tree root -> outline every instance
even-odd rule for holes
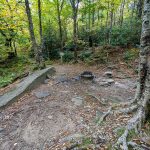
[[[133,105],[133,106],[125,108],[120,109],[114,112],[117,113],[132,113],[138,109],[138,105]]]
[[[106,103],[98,98],[98,97],[92,94],[87,93],[87,95],[93,97],[94,98],[103,105],[106,105]]]
[[[129,131],[133,129],[134,129],[137,134],[141,129],[143,121],[144,119],[145,121],[145,112],[144,107],[141,106],[138,110],[136,114],[129,120],[125,130],[121,137],[119,137],[119,138],[113,147],[113,149],[118,148],[118,146],[122,145],[123,149],[122,147],[123,150],[128,150],[128,145],[127,138],[129,134]],[[131,141],[129,144],[131,145]]]
[[[99,125],[103,122],[106,117],[112,112],[111,109],[112,111],[112,107],[110,107],[107,112],[103,114],[103,115],[99,120],[97,123]]]
[[[128,145],[135,149],[142,150],[150,150],[150,148],[145,145],[141,144],[143,145],[139,145],[136,143],[131,141],[127,143],[129,144]]]

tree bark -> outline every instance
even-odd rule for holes
[[[150,102],[149,104],[150,98],[150,0],[145,0],[144,5],[143,17],[142,24],[142,28],[141,39],[140,43],[141,43],[139,68],[137,88],[134,101],[131,103],[133,104],[130,108],[134,106],[135,104],[137,107],[137,111],[135,115],[129,120],[124,133],[122,135],[118,140],[116,144],[115,143],[115,147],[122,144],[123,146],[123,150],[128,150],[128,147],[129,145],[133,147],[134,148],[138,146],[139,147],[142,149],[139,144],[133,145],[135,144],[130,144],[133,142],[128,142],[127,139],[128,135],[130,130],[135,129],[136,133],[140,131],[143,125],[150,113]]]
[[[122,0],[120,11],[120,26],[122,26],[124,18],[124,10],[125,4],[125,0]]]
[[[29,1],[27,0],[25,0],[26,11],[28,19],[29,27],[30,37],[32,44],[32,48],[34,51],[35,58],[38,68],[44,68],[45,66],[42,55],[41,48],[37,45],[34,33],[34,29],[32,19],[31,12],[29,4]]]
[[[92,27],[94,27],[95,21],[95,8],[93,6],[92,13]],[[94,5],[95,0],[92,1],[93,5]]]
[[[110,17],[110,23],[109,36],[109,44],[111,44],[111,37],[113,24],[113,10],[114,4],[112,2],[111,6]]]
[[[72,6],[73,16],[73,36],[74,48],[74,52],[75,62],[77,62],[77,18],[78,10],[79,0],[70,0],[71,6]]]
[[[142,28],[141,39],[141,43],[140,58],[139,71],[138,86],[136,94],[135,99],[138,99],[137,100],[142,98],[146,87],[146,83],[148,78],[150,79],[150,73],[149,75],[150,67],[150,0],[145,0],[143,15]]]
[[[62,25],[61,14],[64,3],[64,0],[61,1],[61,3],[59,3],[59,0],[56,1],[57,9],[57,13],[58,23],[59,29],[60,41],[61,51],[63,51],[63,36]]]
[[[143,4],[143,0],[138,0],[137,9],[137,14],[138,18],[140,18],[141,20],[142,14]]]
[[[38,10],[39,22],[39,26],[40,40],[41,45],[43,41],[42,28],[42,24],[41,11],[41,0],[38,0]]]

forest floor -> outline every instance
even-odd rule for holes
[[[114,82],[109,85],[103,85],[99,82],[103,79],[105,79],[104,74],[108,70],[108,66],[104,65],[98,66],[87,66],[79,64],[65,64],[61,65],[57,64],[53,65],[56,69],[56,75],[47,80],[40,86],[24,95],[16,102],[0,111],[0,150],[40,150],[72,149],[92,149],[103,150],[110,149],[110,145],[115,142],[117,136],[118,136],[123,132],[123,128],[132,115],[124,114],[110,114],[104,121],[99,124],[99,120],[104,113],[107,112],[110,106],[123,102],[130,101],[134,96],[136,84],[136,76],[135,72],[132,68],[128,68],[125,63],[122,63],[111,66],[113,75]],[[91,71],[96,76],[95,81],[78,79],[78,76],[84,71]],[[10,88],[14,88],[15,83],[0,90],[0,94],[2,94]],[[98,101],[100,100],[106,103],[105,106]]]

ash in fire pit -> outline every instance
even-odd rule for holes
[[[91,71],[84,71],[84,72],[80,74],[81,79],[84,79],[93,80],[95,77]]]

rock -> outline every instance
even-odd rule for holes
[[[54,79],[58,82],[67,82],[68,80],[67,76],[66,75],[62,75],[57,77]]]
[[[110,71],[108,71],[104,73],[104,76],[110,78],[114,77],[113,76],[113,73]]]
[[[76,134],[69,135],[59,140],[61,141],[58,142],[63,142],[75,140],[83,138],[83,135],[78,133],[74,133]]]
[[[81,97],[74,97],[74,99],[73,97],[71,101],[74,102],[75,105],[79,106],[83,105],[83,98]]]
[[[47,74],[54,75],[56,71],[55,70],[53,67],[51,67],[41,70],[36,71],[32,74],[28,76],[23,80],[16,85],[16,88],[13,89],[6,93],[2,96],[0,98],[0,107],[3,107],[7,105],[8,104],[10,104],[18,99],[26,92],[33,89],[43,82],[46,78],[46,76]]]
[[[106,82],[110,84],[114,83],[115,81],[112,79],[104,79],[101,81]]]
[[[115,86],[121,88],[126,89],[130,88],[126,85],[118,82],[115,82]]]
[[[150,137],[146,136],[144,137],[142,137],[141,140],[142,141],[146,144],[150,146]]]
[[[49,91],[37,91],[39,92],[35,92],[35,96],[40,99],[40,98],[44,98],[50,95]]]
[[[80,74],[80,77],[83,79],[93,80],[95,76],[93,74],[91,71],[84,71],[84,72]]]
[[[54,117],[50,115],[49,114],[48,119],[52,119]]]
[[[37,99],[36,98],[35,103],[40,103],[44,100],[40,99]]]
[[[50,80],[51,79],[46,79],[44,82],[44,84],[48,84],[48,83]]]
[[[4,128],[0,128],[0,133],[4,131]]]
[[[99,83],[100,86],[109,86],[113,83],[116,82],[112,79],[107,79],[97,78],[99,79],[94,80]]]

